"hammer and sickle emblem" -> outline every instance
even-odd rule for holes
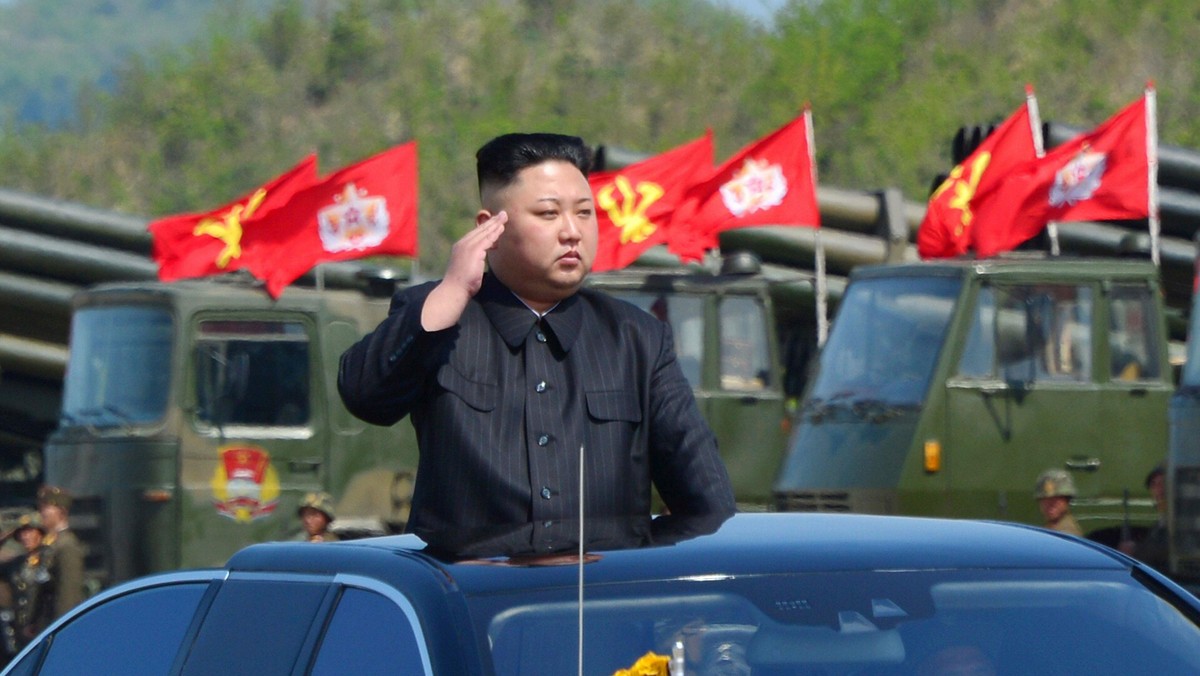
[[[216,261],[218,268],[225,268],[231,260],[241,256],[242,219],[251,217],[266,197],[266,189],[258,189],[244,205],[234,205],[222,219],[207,218],[200,221],[194,229],[193,234],[197,236],[202,235],[207,235],[222,241],[225,245]]]
[[[619,174],[612,184],[607,185],[598,192],[597,199],[599,206],[605,210],[615,225],[621,230],[620,239],[621,244],[644,242],[658,227],[645,216],[647,209],[666,193],[660,185],[649,182],[641,182],[634,188],[625,176]],[[614,190],[620,193],[620,202],[614,197]]]
[[[947,178],[938,188],[931,197],[931,201],[936,200],[943,192],[952,189],[952,193],[948,206],[961,212],[961,219],[955,230],[955,236],[961,236],[966,228],[970,226],[973,219],[973,214],[970,208],[970,201],[974,196],[982,176],[990,162],[991,156],[990,152],[982,152],[971,165],[971,171],[969,179],[963,180],[964,167],[960,164],[955,167]]]

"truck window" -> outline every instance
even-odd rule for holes
[[[166,309],[157,307],[101,306],[80,308],[72,318],[70,357],[65,378],[62,410],[64,423],[69,425],[84,424],[94,427],[117,426],[153,422],[164,416],[168,400],[173,326],[172,317]]]
[[[301,322],[269,321],[211,320],[199,322],[195,352],[196,420],[207,425],[295,426],[305,425],[309,419],[309,389],[310,377],[309,338]]]
[[[853,403],[869,399],[895,405],[920,405],[923,401],[939,355],[962,282],[957,278],[899,278],[858,279],[848,287],[820,359],[820,369],[809,397],[809,404]]]
[[[1110,327],[1109,337],[1110,359],[1110,375],[1113,380],[1135,381],[1140,380],[1157,380],[1160,376],[1157,346],[1159,341],[1158,328],[1150,319],[1156,316],[1153,307],[1152,290],[1145,286],[1117,285],[1110,290]]]
[[[990,377],[1013,381],[1089,381],[1091,376],[1092,345],[1091,341],[1092,287],[1066,284],[1010,285],[985,285],[979,293],[969,334],[958,368],[958,375],[964,377]]]
[[[690,385],[694,388],[700,387],[703,352],[703,302],[701,297],[682,294],[614,293],[614,295],[648,312],[671,326],[677,360]]]
[[[721,339],[720,346],[721,388],[726,390],[745,391],[755,391],[762,390],[771,385],[771,375],[767,329],[764,307],[757,298],[742,296],[724,296],[719,307]]]

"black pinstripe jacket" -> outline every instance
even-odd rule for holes
[[[632,305],[585,287],[540,319],[490,273],[455,327],[431,333],[420,328],[421,309],[435,282],[404,289],[394,296],[388,318],[342,356],[338,387],[348,411],[368,422],[388,426],[411,414],[421,453],[408,529],[430,529],[577,518],[579,507],[579,448],[584,445],[586,516],[647,515],[651,508],[651,480],[673,514],[733,513],[733,492],[713,434],[699,413],[690,387],[676,363],[669,326]]]

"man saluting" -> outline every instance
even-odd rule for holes
[[[475,227],[453,246],[444,278],[397,292],[386,320],[342,356],[338,388],[349,411],[367,422],[389,426],[410,414],[421,450],[408,529],[416,530],[576,518],[579,513],[578,476],[584,472],[585,515],[603,517],[650,514],[652,483],[672,514],[728,515],[734,511],[733,491],[713,434],[699,413],[690,387],[677,364],[669,326],[632,305],[583,286],[595,255],[598,235],[594,200],[586,177],[591,153],[578,137],[537,133],[502,135],[476,152],[480,205]]]

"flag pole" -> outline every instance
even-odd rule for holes
[[[1148,81],[1145,90],[1146,122],[1146,147],[1148,170],[1148,222],[1151,245],[1151,257],[1155,266],[1160,266],[1160,237],[1159,198],[1157,181],[1158,169],[1158,147],[1156,113],[1156,95],[1153,81]]]
[[[829,325],[827,307],[827,294],[826,259],[821,236],[821,228],[818,222],[814,235],[814,267],[816,278],[815,282],[817,337],[818,347],[823,346],[828,335]],[[814,138],[811,110],[811,105],[806,102],[803,113],[805,125],[806,143],[808,151],[813,194],[816,199],[818,185]]]
[[[1042,158],[1045,154],[1044,141],[1039,109],[1035,94],[1031,83],[1027,83],[1025,87],[1026,95],[1026,101],[1035,153],[1036,158]],[[1056,221],[1048,221],[1047,226],[1047,232],[1050,242],[1051,256],[1059,256],[1061,252]]]

